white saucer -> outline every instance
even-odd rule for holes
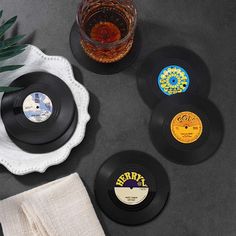
[[[25,152],[16,146],[10,139],[7,134],[0,116],[0,164],[4,165],[11,173],[18,175],[24,175],[33,172],[37,172],[44,173],[48,167],[62,163],[67,159],[73,147],[79,145],[82,141],[84,137],[87,123],[90,119],[88,112],[89,99],[89,95],[87,91],[80,83],[75,80],[73,73],[71,64],[65,58],[58,56],[47,56],[35,46],[29,45],[23,53],[2,63],[4,65],[24,64],[25,66],[15,71],[0,73],[0,86],[7,86],[16,78],[27,73],[43,71],[50,73],[58,77],[66,83],[71,90],[78,110],[78,123],[74,134],[66,144],[57,150],[49,153],[41,154],[33,154]],[[0,99],[2,98],[2,94],[0,94]]]

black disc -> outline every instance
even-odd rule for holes
[[[77,126],[78,118],[78,116],[77,109],[74,116],[72,122],[68,128],[61,136],[54,140],[48,143],[40,144],[30,144],[22,142],[18,140],[12,136],[8,133],[9,136],[14,143],[23,150],[30,153],[45,153],[54,151],[63,146],[71,137],[74,133],[75,130]]]
[[[170,183],[166,172],[159,162],[147,154],[137,151],[125,151],[116,154],[103,163],[98,172],[95,183],[95,194],[99,205],[106,215],[116,222],[127,225],[138,225],[149,221],[159,214],[166,204],[170,190]]]
[[[220,113],[214,104],[208,100],[197,96],[189,95],[179,94],[168,97],[157,104],[152,114],[152,117],[150,123],[150,133],[152,141],[157,150],[165,157],[171,161],[180,164],[187,165],[191,165],[199,163],[207,159],[214,154],[214,153],[218,148],[222,140],[224,131],[222,118]]]
[[[61,136],[70,126],[75,115],[75,106],[73,96],[70,90],[62,80],[50,74],[42,72],[37,72],[24,75],[15,80],[10,86],[17,87],[22,87],[23,89],[16,92],[8,93],[4,94],[1,105],[1,116],[6,129],[10,136],[22,142],[30,144],[43,144],[51,142]]]
[[[70,45],[73,55],[80,65],[81,65],[85,68],[97,74],[107,75],[112,74],[114,74],[124,70],[132,64],[137,58],[139,54],[141,47],[141,41],[140,30],[136,29],[133,46],[132,47],[130,51],[124,58],[117,62],[111,63],[101,63],[97,62],[89,57],[84,51],[80,44],[80,35],[77,23],[75,22],[72,27],[70,35]]]
[[[137,73],[137,82],[139,91],[143,99],[148,106],[152,108],[156,105],[157,102],[164,98],[172,95],[177,93],[194,94],[203,97],[207,97],[209,93],[210,89],[210,74],[208,69],[206,65],[202,59],[197,55],[193,52],[187,49],[180,47],[165,47],[157,50],[152,53],[147,57]]]

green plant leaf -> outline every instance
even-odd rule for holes
[[[26,45],[16,45],[18,41],[22,39],[25,35],[18,35],[4,40],[4,35],[7,30],[16,22],[17,16],[10,18],[7,22],[6,22],[1,25],[0,28],[0,62],[4,60],[6,60],[15,56],[21,53],[25,50]],[[4,66],[0,67],[0,73],[8,71],[12,71],[20,68],[24,65],[11,65],[7,66]],[[13,92],[19,90],[24,88],[16,87],[0,87],[0,92]],[[3,14],[3,10],[0,10],[0,18],[1,18]]]
[[[8,93],[9,92],[13,92],[23,89],[22,87],[0,87],[0,92],[4,92]]]
[[[15,45],[16,43],[25,37],[25,35],[19,35],[12,37],[8,39],[1,41],[0,42],[0,50],[8,48],[11,46]]]
[[[2,25],[0,28],[0,39],[8,29],[16,22],[17,16],[15,16],[13,17]]]
[[[15,56],[21,53],[26,49],[24,48],[28,45],[15,45],[17,46],[13,46],[7,49],[1,50],[0,51],[0,61],[6,60]]]
[[[24,51],[25,50],[21,50],[14,52],[6,54],[6,55],[0,57],[0,61],[6,60],[16,56]]]
[[[1,56],[1,55],[5,55],[5,53],[15,52],[16,51],[24,49],[27,45],[14,45],[10,47],[5,49],[0,49],[0,58]]]
[[[8,71],[12,71],[20,68],[24,66],[25,65],[12,65],[8,66],[0,67],[0,73]]]

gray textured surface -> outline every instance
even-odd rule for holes
[[[66,162],[58,166],[49,168],[45,174],[32,174],[22,177],[17,177],[10,174],[4,167],[0,167],[0,200],[71,173],[78,171],[92,194],[95,175],[101,163],[114,153],[122,150],[131,149],[141,150],[153,155],[161,162],[168,172],[171,183],[171,195],[167,206],[162,214],[150,223],[137,227],[126,227],[111,221],[98,210],[99,216],[108,234],[114,236],[124,235],[171,236],[236,236],[236,170],[235,146],[236,124],[235,92],[236,84],[236,4],[235,0],[197,0],[153,0],[137,1],[140,24],[143,36],[143,47],[138,61],[126,71],[113,76],[100,76],[89,72],[80,67],[73,58],[69,48],[68,40],[70,29],[75,18],[78,0],[0,0],[0,8],[4,9],[6,18],[16,14],[19,16],[18,32],[30,35],[29,39],[34,44],[49,54],[64,56],[81,69],[85,85],[92,94],[91,112],[93,119],[90,123],[85,140],[79,147],[75,148],[70,157]],[[212,78],[212,85],[210,97],[222,112],[225,122],[225,136],[222,145],[213,158],[199,165],[188,167],[173,164],[165,160],[153,147],[150,141],[147,127],[150,116],[150,110],[143,102],[136,89],[135,71],[146,55],[156,48],[172,44],[182,45],[195,51],[205,60],[211,72]]]

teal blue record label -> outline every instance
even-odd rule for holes
[[[186,92],[189,87],[190,81],[188,73],[181,67],[176,65],[172,65],[164,68],[162,70],[158,76],[157,78],[157,82],[159,87],[163,93],[169,96],[174,94]]]
[[[26,118],[32,122],[36,123],[40,123],[45,121],[49,119],[52,114],[53,110],[53,107],[51,99],[46,95],[43,93],[39,92],[36,92],[29,94],[25,99],[23,103],[23,111]]]

